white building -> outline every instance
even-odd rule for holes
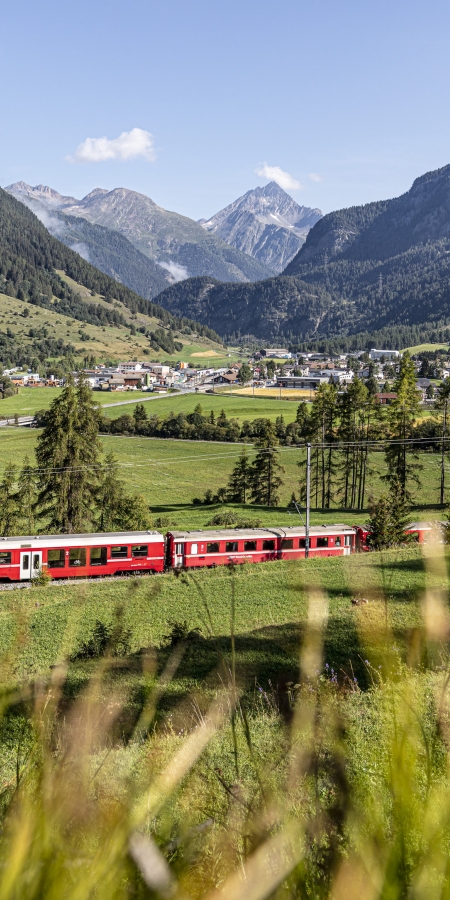
[[[379,360],[384,357],[386,361],[400,358],[401,355],[399,351],[395,350],[380,350],[374,348],[370,350],[369,355],[370,359],[375,360]]]

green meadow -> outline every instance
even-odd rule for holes
[[[119,462],[121,475],[129,491],[142,493],[156,518],[164,517],[166,524],[189,528],[199,528],[207,524],[216,512],[223,510],[222,506],[204,506],[192,505],[193,497],[202,497],[208,488],[213,492],[226,485],[229,476],[242,450],[242,444],[169,440],[151,438],[106,435],[101,438],[104,453],[114,452]],[[291,525],[298,521],[297,513],[287,509],[292,493],[298,494],[300,471],[299,465],[304,459],[304,452],[298,448],[282,447],[279,458],[285,470],[283,475],[284,483],[280,493],[280,507],[272,509],[247,505],[239,509],[239,516],[258,518],[265,525]],[[422,486],[415,493],[415,505],[412,515],[418,518],[442,518],[444,514],[437,506],[439,491],[440,465],[439,454],[422,453],[420,457]],[[5,427],[0,430],[0,448],[1,472],[9,461],[20,466],[26,454],[32,460],[38,432],[34,429]],[[385,471],[384,457],[381,452],[371,454],[367,496],[379,496],[385,488],[381,479]],[[344,512],[337,507],[327,511],[313,512],[312,523],[335,522],[355,523],[367,520],[367,513]],[[257,452],[252,446],[247,446],[250,458]],[[314,508],[314,490],[311,503]]]

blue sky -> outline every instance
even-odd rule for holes
[[[0,185],[20,180],[51,185],[62,193],[81,197],[95,187],[127,187],[146,193],[162,206],[195,218],[208,217],[255,185],[267,183],[264,166],[282,169],[282,183],[302,187],[289,190],[300,204],[329,210],[398,195],[408,189],[415,177],[450,162],[449,71],[450,4],[441,0],[308,0],[143,0],[80,0],[75,4],[52,0],[17,0],[2,7],[2,96],[0,126]]]

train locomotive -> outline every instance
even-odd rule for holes
[[[305,527],[293,527],[284,528],[241,528],[217,530],[171,531],[165,535],[157,531],[148,531],[6,537],[0,538],[0,581],[22,582],[29,581],[45,571],[52,579],[64,579],[148,573],[160,573],[164,571],[200,568],[305,558],[306,548]],[[369,532],[365,527],[338,524],[310,527],[309,557],[344,556],[369,549],[368,540]],[[416,522],[405,531],[419,543],[426,542],[433,529],[433,524]]]

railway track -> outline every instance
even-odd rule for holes
[[[152,571],[130,572],[124,575],[105,575],[82,578],[77,577],[60,579],[52,579],[45,586],[55,587],[59,586],[92,583],[99,583],[125,581],[135,578],[140,579],[144,577],[167,574],[167,572],[156,573]],[[36,586],[30,581],[22,581],[20,582],[8,582],[0,583],[0,592],[34,588]]]

